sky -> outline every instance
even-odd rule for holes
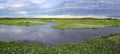
[[[120,0],[0,0],[0,17],[84,17],[88,16],[95,17],[114,17],[119,18],[120,16]]]

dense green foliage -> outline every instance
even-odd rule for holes
[[[41,47],[37,44],[28,44],[22,43],[12,42],[8,43],[0,42],[0,54],[119,54],[120,52],[120,42],[117,42],[117,43],[111,39],[109,39],[109,36],[108,37],[104,37],[92,38],[84,42],[78,43],[74,43],[59,45],[51,47],[47,46],[45,47]],[[120,37],[120,35],[114,35],[110,36],[111,37],[116,37],[114,36]]]
[[[120,20],[116,19],[106,18],[108,19],[99,19],[89,18],[75,19],[71,19],[73,18],[69,19],[66,18],[62,19],[48,18],[43,19],[45,18],[39,18],[41,19],[37,18],[4,18],[0,19],[0,24],[10,25],[25,26],[38,25],[45,24],[49,22],[55,23],[59,24],[57,26],[53,26],[53,28],[64,29],[72,28],[73,29],[89,28],[101,28],[113,26],[120,26]]]

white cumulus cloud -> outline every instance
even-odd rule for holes
[[[26,11],[19,11],[16,13],[26,15],[29,13]]]

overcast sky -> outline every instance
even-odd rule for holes
[[[60,16],[58,17],[63,16],[94,16],[109,17],[120,17],[120,0],[0,0],[0,17],[37,17],[50,16],[48,17],[53,16]]]

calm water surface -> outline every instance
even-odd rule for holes
[[[91,37],[98,36],[106,35],[111,34],[120,34],[120,27],[113,27],[98,29],[84,29],[76,30],[72,29],[62,30],[51,28],[51,26],[55,25],[51,23],[48,23],[48,24],[40,26],[12,26],[4,25],[0,25],[0,41],[8,42],[12,41],[23,42],[29,42],[27,43],[35,42],[45,45],[54,45],[68,43],[73,43],[77,42],[84,41]]]

